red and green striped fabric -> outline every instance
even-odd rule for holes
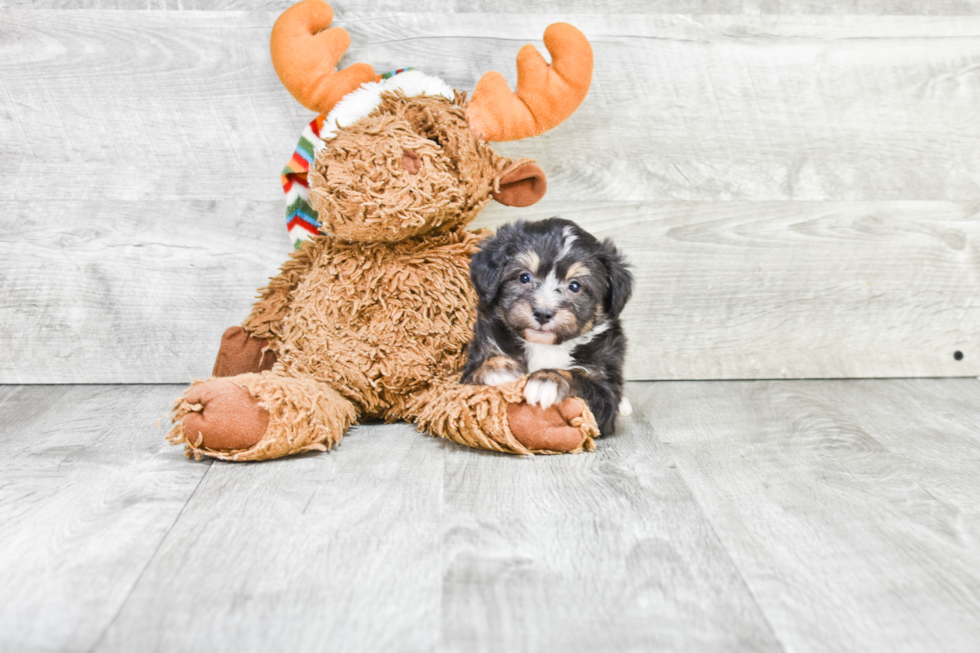
[[[287,228],[295,249],[299,249],[305,241],[311,239],[318,234],[320,225],[317,214],[309,202],[309,192],[308,173],[317,151],[323,148],[324,142],[320,135],[326,116],[321,114],[307,125],[292,156],[281,173],[281,178],[287,206],[286,214]],[[379,75],[377,81],[389,78],[399,73],[416,69],[412,68],[404,68]]]

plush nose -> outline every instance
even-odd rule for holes
[[[548,322],[556,313],[552,310],[536,308],[532,310],[533,317],[542,325]]]
[[[405,148],[402,154],[402,164],[405,170],[411,174],[418,174],[422,165],[422,161],[419,155],[413,150]]]

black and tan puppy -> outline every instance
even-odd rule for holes
[[[571,221],[555,218],[537,222],[519,222],[501,227],[495,236],[485,241],[471,263],[471,278],[479,298],[478,315],[463,374],[463,383],[497,385],[530,374],[524,393],[527,402],[546,408],[571,396],[583,398],[593,413],[603,436],[612,433],[622,400],[625,340],[618,317],[631,295],[632,277],[620,253],[608,238],[603,243]],[[624,402],[622,413],[628,411],[628,402]]]

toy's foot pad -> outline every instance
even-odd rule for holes
[[[219,377],[226,377],[271,370],[277,359],[276,354],[271,351],[262,352],[268,341],[262,338],[253,337],[241,327],[229,327],[222,336],[220,348],[213,369],[212,376]]]
[[[572,452],[592,449],[591,437],[576,426],[584,412],[584,407],[578,399],[570,397],[561,402],[546,409],[524,403],[514,403],[507,406],[508,425],[515,438],[529,450],[541,452]]]
[[[191,409],[182,419],[187,440],[197,449],[204,448],[215,450],[249,449],[262,440],[268,427],[270,415],[247,390],[226,379],[213,379],[194,386],[187,391],[185,398]]]

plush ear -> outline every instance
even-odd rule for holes
[[[605,312],[612,317],[618,317],[624,308],[631,296],[632,291],[633,277],[622,254],[617,249],[610,239],[605,239],[600,248],[599,259],[607,270],[609,283],[604,301]]]
[[[500,268],[502,259],[503,241],[498,234],[483,241],[478,252],[471,258],[470,271],[470,277],[478,296],[480,304],[486,306],[492,303],[500,287]]]
[[[534,204],[545,195],[547,188],[547,183],[544,171],[533,162],[526,162],[504,173],[499,180],[499,190],[492,191],[493,199],[502,204],[515,207],[526,207]]]

